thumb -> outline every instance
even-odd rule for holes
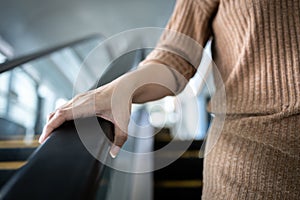
[[[121,148],[124,144],[126,141],[128,137],[127,133],[123,132],[119,127],[115,125],[115,131],[114,142],[111,147],[110,152],[111,157],[114,158],[119,154]]]

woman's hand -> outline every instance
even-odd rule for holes
[[[92,116],[97,116],[112,122],[115,127],[115,133],[114,142],[111,148],[110,153],[112,157],[116,157],[116,156],[127,139],[127,132],[132,102],[137,103],[142,103],[154,100],[156,100],[168,95],[174,95],[178,84],[174,75],[167,66],[157,63],[145,65],[139,69],[124,75],[108,84],[94,90],[78,95],[49,115],[41,136],[38,142],[42,143],[51,135],[52,131],[60,126],[66,121],[78,118],[82,118]]]
[[[44,127],[43,132],[39,139],[39,142],[42,143],[51,135],[52,131],[62,125],[65,121],[93,116],[97,116],[103,118],[112,122],[115,126],[115,133],[114,142],[111,148],[110,153],[113,158],[116,157],[121,148],[127,139],[127,129],[130,117],[131,103],[131,97],[129,97],[129,88],[119,83],[118,79],[111,83],[96,89],[78,95],[52,113],[49,114],[46,125]],[[127,100],[124,99],[127,97]]]

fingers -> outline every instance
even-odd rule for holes
[[[110,153],[111,157],[114,158],[119,154],[121,148],[126,141],[128,136],[127,134],[127,130],[130,117],[130,105],[128,101],[123,102],[122,98],[117,98],[113,108],[119,112],[113,113],[111,107],[111,92],[99,92],[99,90],[95,90],[89,92],[78,95],[54,112],[49,114],[48,117],[47,122],[39,139],[39,142],[42,143],[48,138],[55,129],[62,125],[65,121],[74,119],[78,118],[82,118],[92,116],[99,116],[108,120],[115,124],[115,133],[113,145],[111,146]],[[99,100],[100,101],[96,101],[96,93]],[[112,115],[115,114],[115,116]]]
[[[42,143],[47,139],[53,130],[57,128],[65,122],[65,121],[70,120],[76,118],[87,117],[92,115],[95,113],[94,108],[95,107],[93,103],[94,101],[94,96],[92,92],[88,92],[76,96],[71,100],[57,109],[55,112],[49,114],[47,118],[47,122],[39,139],[39,142]]]
[[[54,116],[55,112],[52,112],[48,114],[47,118],[47,122],[49,122],[53,116]]]
[[[128,137],[127,133],[123,132],[118,126],[115,126],[115,133],[114,142],[111,147],[110,152],[111,157],[114,158],[119,154],[121,148],[124,144],[126,141]]]
[[[70,109],[65,109],[67,110],[58,110],[51,115],[50,113],[49,118],[49,120],[45,126],[41,135],[39,139],[39,142],[42,143],[46,140],[53,130],[57,128],[64,123],[64,122],[72,117],[72,113]]]

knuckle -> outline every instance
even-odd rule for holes
[[[65,116],[66,111],[61,109],[58,109],[56,112],[56,113],[58,117],[62,117]]]

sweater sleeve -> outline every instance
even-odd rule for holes
[[[177,0],[173,13],[155,49],[147,56],[145,60],[140,63],[141,66],[153,62],[163,64],[174,69],[181,74],[188,80],[194,75],[201,59],[203,46],[205,45],[211,34],[211,30],[210,25],[212,17],[216,11],[218,4],[217,0]]]

